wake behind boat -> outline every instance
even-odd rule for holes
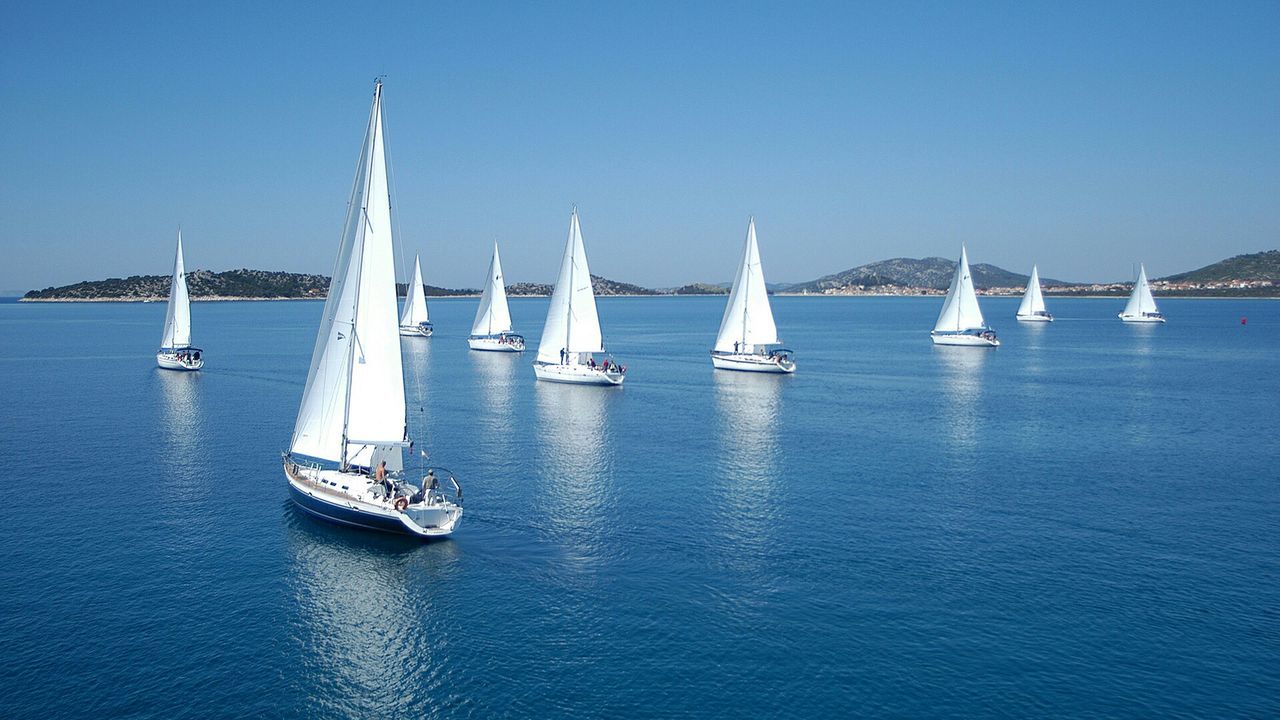
[[[987,326],[978,303],[967,258],[967,251],[962,244],[962,251],[954,277],[934,329],[931,333],[932,342],[936,345],[946,345],[980,347],[998,347],[1000,343],[994,330]]]
[[[513,331],[497,243],[495,242],[487,278],[468,341],[468,345],[471,350],[502,352],[523,352],[525,348],[525,338]]]
[[[1044,301],[1037,266],[1033,265],[1033,269],[1024,295],[1016,315],[1017,320],[1027,322],[1053,322],[1053,316],[1047,312]]]
[[[201,349],[191,345],[191,322],[189,297],[185,276],[181,234],[179,229],[173,275],[161,346],[156,355],[157,364],[160,368],[183,371],[193,371],[200,370],[204,363]]]
[[[537,379],[555,382],[597,385],[622,385],[626,370],[608,357],[597,362],[595,354],[604,352],[601,330],[576,207],[572,210],[570,226],[560,272],[551,299],[534,369]]]
[[[759,254],[755,225],[753,216],[750,220],[741,262],[731,290],[716,342],[711,354],[713,368],[755,372],[794,373],[796,366],[790,350],[780,347],[776,325],[770,307]]]
[[[449,472],[429,470],[416,485],[404,477],[403,452],[414,447],[407,435],[406,403],[397,315],[397,299],[381,108],[381,84],[378,80],[338,254],[289,451],[282,458],[291,498],[305,512],[336,523],[427,538],[452,534],[462,515],[461,488]]]
[[[399,335],[404,336],[429,337],[433,334],[433,327],[429,319],[421,273],[419,257],[415,255],[413,280],[408,289],[402,317],[399,326]]]
[[[1163,315],[1159,310],[1152,295],[1145,271],[1145,267],[1140,264],[1140,272],[1125,308],[1118,316],[1123,321],[1127,323],[1165,323],[1166,321]]]

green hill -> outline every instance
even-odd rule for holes
[[[852,286],[870,287],[892,285],[906,287],[944,290],[949,286],[955,272],[957,261],[939,257],[919,258],[896,258],[863,265],[812,281],[789,286],[783,291],[788,293],[811,292],[820,292]],[[975,285],[980,288],[999,287],[1024,287],[1029,280],[1029,276],[1016,273],[986,263],[975,263],[970,266]],[[1042,277],[1042,285],[1064,285],[1068,283]]]
[[[1197,283],[1263,280],[1280,281],[1280,250],[1270,250],[1256,253],[1238,255],[1195,270],[1168,276],[1158,279],[1169,282],[1186,282]]]

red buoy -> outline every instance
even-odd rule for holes
[[[1241,319],[1241,323],[1242,325],[1246,325],[1247,323],[1247,317],[1242,316]]]

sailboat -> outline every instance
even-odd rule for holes
[[[755,224],[753,216],[749,221],[741,262],[731,290],[715,345],[711,352],[712,365],[718,369],[779,373],[793,373],[796,367],[791,350],[779,347],[778,333],[770,307],[759,254]]]
[[[381,81],[377,82],[343,233],[289,450],[282,459],[291,499],[302,511],[335,523],[426,538],[450,535],[462,516],[461,489],[453,475],[443,468],[430,468],[417,486],[405,480],[403,452],[414,448],[407,435],[406,401],[397,318],[397,299],[381,103]]]
[[[419,257],[415,255],[413,281],[409,287],[402,315],[399,324],[399,335],[406,336],[430,337],[434,331],[429,319],[420,267]]]
[[[525,339],[513,331],[497,243],[495,242],[486,282],[468,341],[469,348],[473,350],[505,352],[522,352],[525,348]]]
[[[199,371],[203,366],[202,349],[191,346],[191,322],[189,298],[185,275],[181,235],[180,229],[178,234],[176,255],[161,346],[156,355],[157,364],[160,368],[184,371]]]
[[[1132,323],[1162,323],[1166,322],[1164,317],[1157,307],[1149,285],[1145,271],[1145,267],[1140,264],[1140,272],[1126,306],[1118,316],[1122,321]]]
[[[931,333],[932,342],[937,345],[996,347],[1000,344],[993,329],[987,326],[979,307],[967,257],[967,251],[962,245],[962,253],[958,262],[955,274],[934,329]]]
[[[557,382],[598,385],[622,385],[626,370],[608,357],[598,362],[595,353],[604,353],[603,343],[591,278],[582,238],[576,206],[572,212],[566,245],[558,278],[552,296],[534,367],[537,379]]]
[[[1037,266],[1033,265],[1033,269],[1025,292],[1015,317],[1020,321],[1035,322],[1053,322],[1053,316],[1047,312],[1044,301]]]

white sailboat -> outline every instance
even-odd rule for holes
[[[551,299],[534,369],[537,379],[557,382],[599,385],[622,385],[626,370],[608,357],[597,362],[595,354],[604,352],[601,330],[576,207],[571,214],[570,226],[560,272]]]
[[[185,275],[181,235],[180,229],[178,234],[176,255],[161,346],[156,355],[157,364],[160,368],[184,371],[193,371],[202,369],[204,362],[201,349],[191,346],[191,322],[189,298]]]
[[[403,451],[414,447],[407,437],[406,403],[398,327],[395,276],[379,81],[375,91],[343,234],[289,451],[284,454],[284,469],[292,501],[305,512],[341,524],[424,537],[448,536],[456,527],[462,515],[460,486],[449,471],[432,468],[417,486],[404,480]]]
[[[963,247],[954,277],[934,329],[931,333],[932,342],[936,345],[946,345],[988,347],[996,347],[1000,344],[993,329],[987,326],[978,303],[967,258],[967,250]]]
[[[415,255],[413,280],[408,289],[407,295],[399,325],[399,335],[404,336],[430,337],[434,331],[429,319],[420,267],[419,257]]]
[[[1166,323],[1165,318],[1156,305],[1154,298],[1151,292],[1145,271],[1145,267],[1140,264],[1140,272],[1125,308],[1118,316],[1122,321],[1132,323]]]
[[[740,265],[731,290],[715,345],[711,352],[712,365],[718,369],[779,373],[793,373],[796,367],[791,351],[780,347],[777,330],[769,302],[759,254],[755,224],[752,216],[749,224]]]
[[[1033,269],[1025,292],[1015,317],[1020,321],[1033,322],[1053,322],[1053,316],[1047,312],[1044,301],[1037,266],[1033,265]]]
[[[468,341],[471,350],[505,352],[522,352],[525,348],[525,338],[513,331],[497,243],[495,242],[486,282]]]

